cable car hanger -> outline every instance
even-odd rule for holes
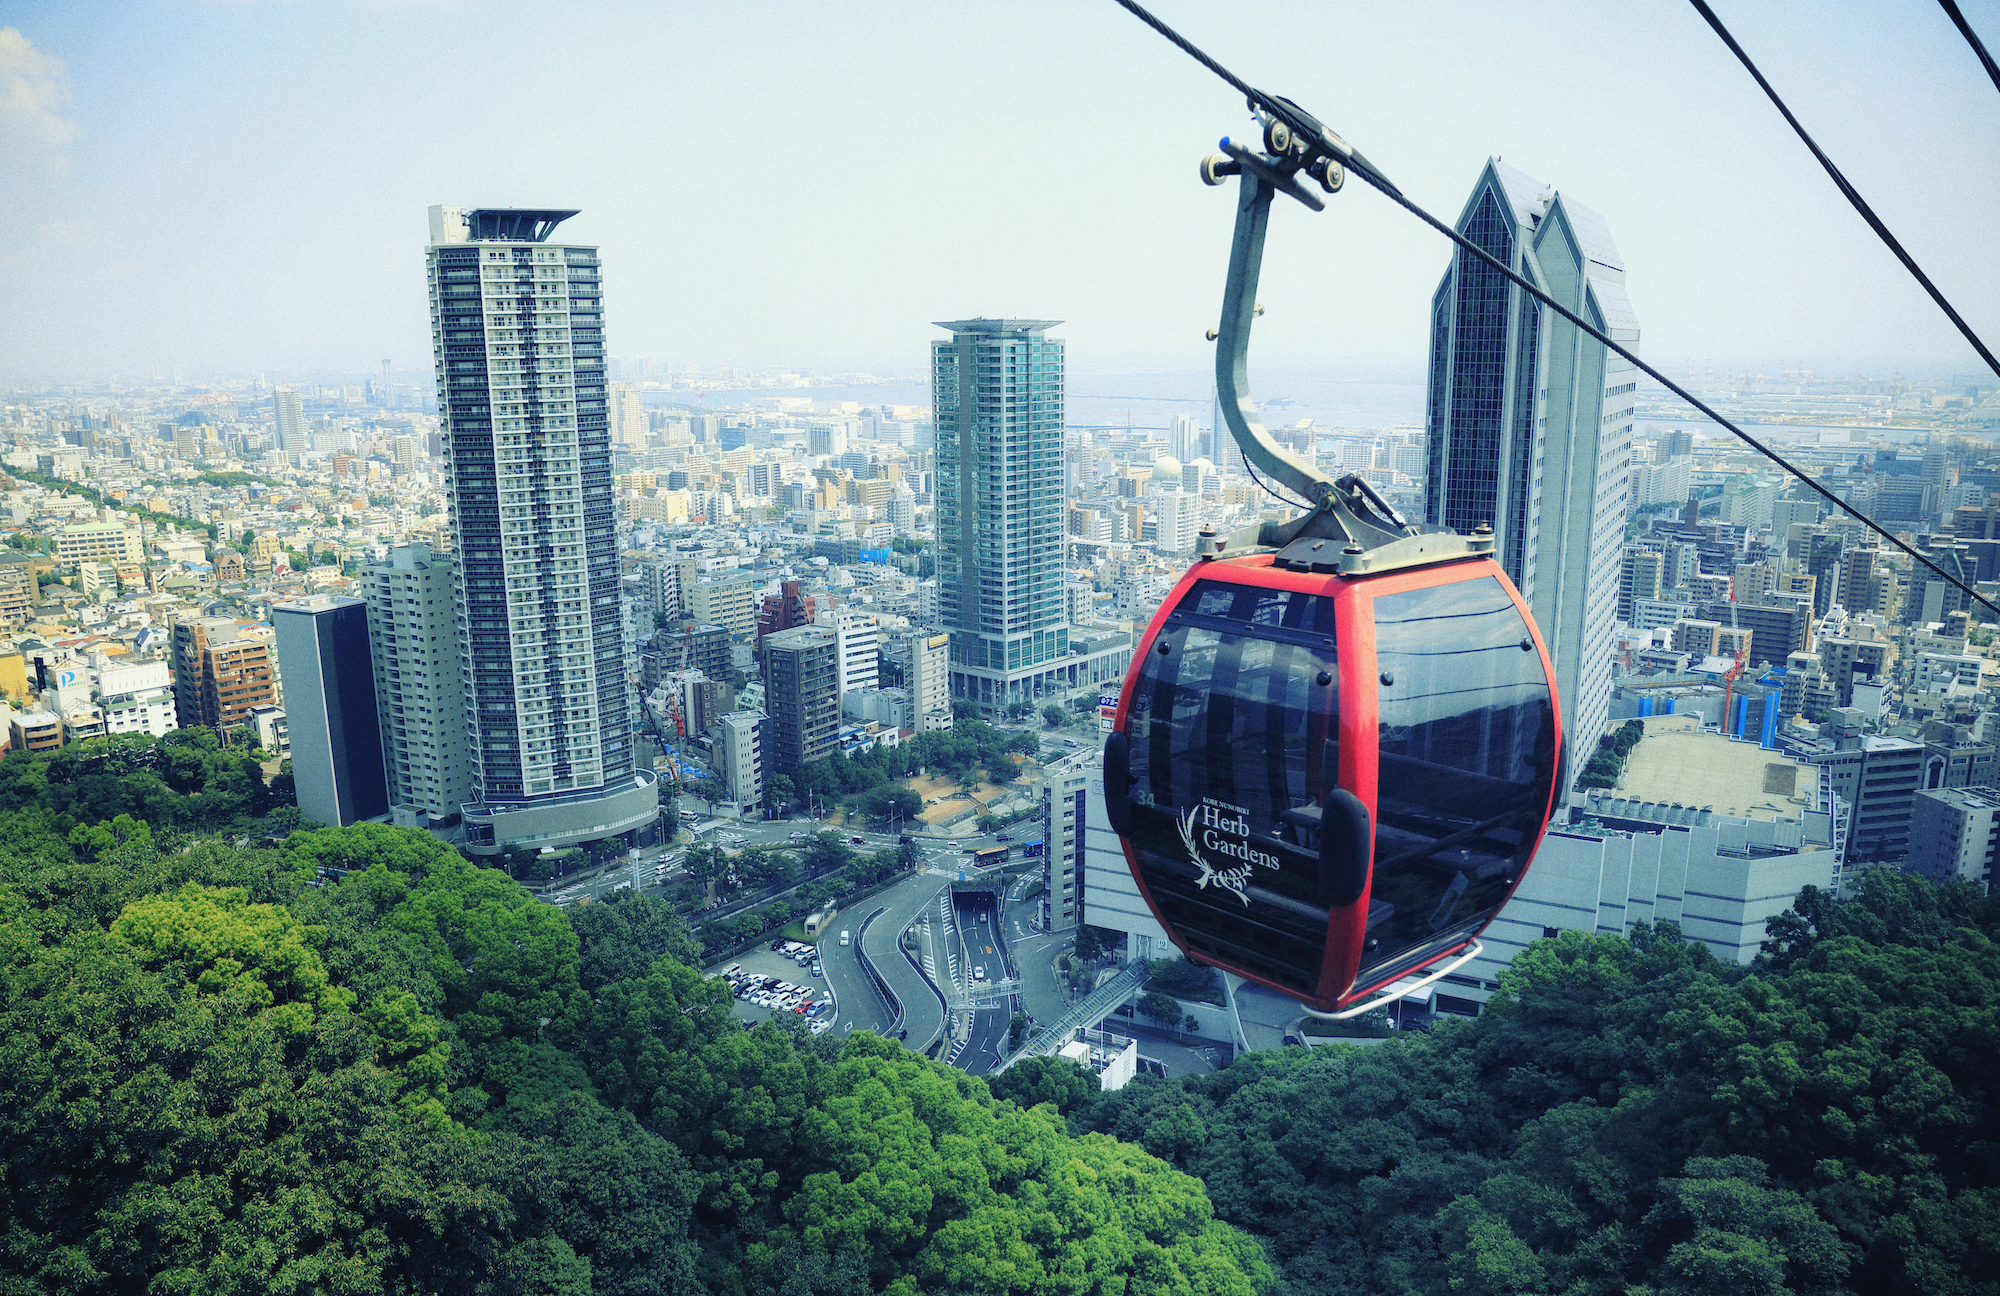
[[[1471,536],[1448,531],[1425,531],[1407,521],[1357,473],[1333,479],[1278,445],[1263,425],[1248,391],[1247,354],[1253,321],[1264,309],[1255,302],[1271,203],[1282,192],[1317,211],[1325,202],[1298,182],[1308,174],[1328,195],[1340,191],[1346,174],[1340,158],[1312,147],[1308,139],[1337,142],[1338,138],[1294,105],[1288,105],[1290,122],[1274,115],[1266,117],[1262,154],[1223,138],[1223,154],[1204,158],[1199,169],[1203,182],[1213,186],[1240,175],[1236,222],[1219,326],[1208,335],[1217,344],[1216,377],[1219,407],[1232,436],[1250,465],[1308,501],[1304,515],[1282,522],[1266,522],[1222,539],[1204,530],[1196,552],[1204,560],[1256,548],[1278,549],[1275,565],[1291,571],[1354,574],[1492,553],[1493,538],[1490,526]]]
[[[1847,502],[1808,473],[1747,432],[1472,241],[1407,197],[1371,162],[1339,136],[1289,100],[1250,86],[1133,0],[1115,1],[1242,94],[1250,110],[1265,119],[1268,136],[1271,122],[1282,124],[1288,133],[1287,143],[1297,154],[1295,167],[1289,155],[1283,167],[1274,167],[1288,183],[1273,190],[1286,193],[1316,211],[1325,204],[1296,183],[1297,172],[1331,179],[1325,165],[1330,162],[1353,174],[1614,353],[1824,498],[1827,502],[1953,586],[2000,621],[2000,605]],[[1224,402],[1224,415],[1235,434],[1237,421],[1230,417],[1231,404]],[[1277,452],[1266,432],[1262,444]],[[1222,356],[1218,356],[1218,378],[1223,373]],[[1223,324],[1228,326],[1232,312],[1226,312]],[[1297,460],[1286,454],[1285,459],[1300,467]]]

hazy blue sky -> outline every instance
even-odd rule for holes
[[[0,377],[85,376],[177,365],[192,371],[430,366],[421,256],[427,204],[575,206],[567,236],[603,246],[612,352],[670,361],[920,371],[931,320],[1002,313],[1062,319],[1076,370],[1206,365],[1233,206],[1195,180],[1196,159],[1251,125],[1231,91],[1110,2],[558,4],[0,1]],[[1455,216],[1484,157],[1494,153],[1604,214],[1626,259],[1646,355],[1660,362],[1972,372],[1975,358],[1848,209],[1735,62],[1686,3],[1307,3],[1159,1],[1156,11],[1245,77],[1318,113],[1427,207]],[[2000,98],[1933,0],[1719,2],[1719,10],[1828,150],[1987,339],[2000,344]],[[1273,218],[1256,355],[1352,373],[1414,373],[1447,244],[1356,183],[1317,216],[1289,203]],[[2000,3],[1964,2],[1990,47],[2000,46]]]

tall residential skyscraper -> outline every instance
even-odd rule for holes
[[[642,394],[631,384],[614,383],[610,385],[609,406],[610,439],[613,443],[637,450],[645,448],[649,422],[644,410]]]
[[[984,318],[937,323],[954,336],[931,344],[938,467],[937,502],[938,566],[942,619],[951,633],[952,696],[995,707],[1029,700],[1055,684],[1055,667],[1069,655],[1062,586],[1063,342],[1043,335],[1060,321]]]
[[[600,265],[596,247],[548,241],[553,229],[574,210],[430,208],[429,287],[456,560],[459,566],[458,608],[468,739],[472,748],[475,792],[464,811],[469,850],[495,855],[512,845],[559,846],[646,830],[658,819],[657,776],[635,766],[610,477]]]
[[[1465,532],[1490,522],[1498,559],[1531,606],[1554,662],[1565,727],[1582,753],[1592,749],[1608,715],[1634,397],[1637,371],[1476,259],[1459,253],[1433,296],[1426,466],[1426,520]],[[1457,223],[1458,231],[1628,348],[1637,344],[1637,322],[1624,291],[1624,266],[1602,217],[1495,159],[1488,161]]]
[[[359,599],[319,595],[271,605],[274,638],[286,688],[286,713],[299,809],[305,817],[335,827],[387,816],[389,802],[369,645],[368,606]]]
[[[303,411],[302,399],[295,389],[284,384],[274,388],[274,401],[276,448],[294,460],[297,455],[310,448],[309,433]]]

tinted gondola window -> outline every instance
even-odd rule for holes
[[[1133,816],[1131,842],[1141,875],[1168,923],[1192,950],[1285,986],[1311,993],[1318,986],[1324,960],[1327,918],[1317,852],[1317,808],[1337,774],[1334,745],[1337,684],[1331,599],[1218,581],[1198,583],[1184,596],[1141,663],[1127,720]]]
[[[1491,576],[1376,598],[1374,603],[1379,671],[1379,784],[1368,940],[1360,968],[1363,981],[1422,962],[1478,930],[1498,907],[1534,847],[1546,815],[1555,768],[1555,724],[1548,682],[1523,617],[1497,579]]]

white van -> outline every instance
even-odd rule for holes
[[[841,930],[839,944],[844,947],[850,945],[850,934],[848,930]]]

